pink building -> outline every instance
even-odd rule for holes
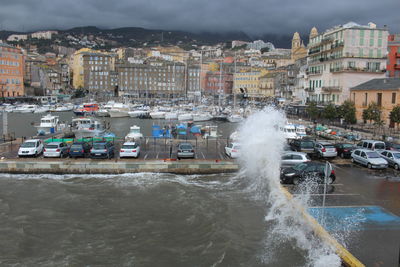
[[[205,80],[204,93],[208,95],[215,95],[220,93],[220,88],[222,94],[228,95],[232,94],[233,82],[233,75],[229,73],[221,73],[218,71],[214,72],[207,72],[205,76]]]

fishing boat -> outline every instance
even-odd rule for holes
[[[54,133],[58,131],[60,129],[59,118],[58,116],[54,116],[49,114],[41,118],[40,123],[38,126],[34,126],[37,128],[37,134],[40,135],[44,135]]]
[[[77,109],[76,109],[73,111],[75,115],[80,116],[92,115],[96,113],[99,109],[99,108],[98,104],[94,103],[87,103],[85,104],[84,104]]]
[[[130,127],[129,133],[125,136],[125,140],[128,141],[136,141],[143,138],[143,134],[140,131],[141,128],[139,126],[135,125],[134,125]]]
[[[128,105],[121,103],[115,103],[112,108],[108,111],[110,117],[114,118],[129,117],[129,114],[130,108]]]
[[[106,132],[106,130],[103,124],[99,121],[93,118],[87,117],[83,118],[76,118],[72,120],[72,132],[79,138],[94,137],[98,137],[102,135]]]

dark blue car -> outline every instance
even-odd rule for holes
[[[106,158],[110,159],[110,158],[114,157],[114,146],[111,142],[105,141],[99,141],[94,143],[92,148],[90,151],[90,157],[93,158]]]
[[[91,147],[89,143],[83,142],[76,142],[72,144],[70,148],[69,153],[70,158],[85,157],[87,157],[90,153],[90,151]]]

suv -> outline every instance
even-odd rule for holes
[[[94,142],[92,149],[90,151],[90,157],[93,158],[107,158],[109,159],[113,157],[114,155],[114,146],[111,142],[105,141]]]
[[[315,152],[318,157],[321,158],[336,157],[337,155],[337,151],[335,147],[332,143],[326,142],[317,142],[315,145]]]
[[[44,146],[42,140],[38,139],[31,139],[26,141],[19,147],[18,154],[19,157],[28,156],[33,156],[35,157],[41,154],[43,151]]]
[[[298,140],[293,140],[290,144],[291,147],[293,151],[302,152],[309,154],[313,154],[314,152],[314,146],[315,144],[313,140],[305,139],[296,139]]]
[[[284,152],[281,158],[281,165],[283,168],[288,167],[290,167],[296,165],[300,163],[309,162],[311,161],[310,157],[305,153],[301,152],[295,152],[291,151],[293,152]]]
[[[140,146],[135,142],[124,142],[120,150],[120,158],[127,157],[131,157],[138,158],[140,154]]]
[[[376,150],[381,151],[385,150],[385,143],[381,141],[371,140],[363,140],[357,144],[357,148],[363,149]]]
[[[388,162],[379,155],[376,151],[372,151],[367,149],[355,149],[351,155],[351,161],[354,163],[359,163],[366,166],[371,169],[372,168],[383,168],[383,169],[388,167]]]
[[[326,164],[317,162],[304,162],[306,163],[301,163],[289,168],[283,170],[280,177],[281,183],[298,184],[309,179],[316,178],[318,183],[324,183],[325,177],[325,172]],[[327,184],[332,184],[336,178],[333,168],[327,180]]]
[[[60,157],[60,158],[68,155],[69,151],[69,149],[66,143],[62,142],[50,142],[45,146],[43,154],[44,157]]]
[[[350,158],[351,156],[352,151],[355,149],[355,145],[346,143],[339,143],[335,144],[335,145],[338,155],[342,158]]]
[[[184,158],[195,158],[195,152],[193,147],[191,143],[180,143],[178,146],[177,154],[177,158],[179,159]]]
[[[85,157],[88,155],[89,155],[91,147],[89,143],[83,142],[76,142],[72,144],[69,151],[69,156],[72,158],[81,157]]]

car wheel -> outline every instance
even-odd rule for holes
[[[295,177],[294,179],[293,177],[293,184],[296,185],[300,184],[300,180],[299,177]]]
[[[368,170],[369,169],[373,168],[372,167],[372,166],[369,162],[367,165]]]
[[[395,164],[394,167],[395,170],[399,170],[399,165],[397,164]]]
[[[353,157],[351,159],[352,164],[353,163],[355,163],[355,161]]]
[[[340,155],[342,157],[340,158],[345,158],[343,151]]]
[[[329,185],[333,183],[334,181],[332,177],[330,175],[329,178],[327,180],[327,184],[329,184]]]

